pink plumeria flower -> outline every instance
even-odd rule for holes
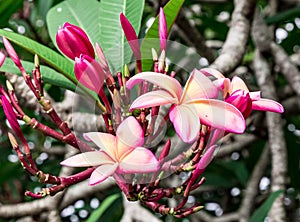
[[[166,18],[164,13],[163,8],[160,8],[159,17],[159,33],[160,45],[160,49],[161,51],[165,50],[166,52],[166,46],[168,33],[167,32],[167,27]]]
[[[223,92],[223,96],[225,101],[237,107],[243,114],[245,118],[248,118],[252,110],[270,111],[272,112],[283,113],[284,109],[282,105],[275,101],[268,99],[261,98],[261,92],[259,91],[250,92],[244,81],[240,78],[235,75],[231,81],[223,76],[219,71],[209,68],[201,69],[201,72],[208,76],[209,75],[216,77],[217,79],[215,83],[218,87]]]
[[[69,158],[60,163],[63,165],[74,167],[97,167],[90,176],[89,183],[91,186],[99,183],[116,173],[119,174],[146,173],[158,171],[158,161],[152,152],[142,146],[144,141],[144,136],[142,128],[134,117],[129,117],[123,121],[118,128],[115,136],[105,133],[94,132],[86,133],[85,137],[95,143],[102,150],[82,153]]]
[[[245,121],[242,115],[238,109],[231,105],[222,101],[215,99],[218,95],[218,90],[211,80],[204,75],[198,70],[194,69],[182,90],[180,83],[176,79],[169,76],[153,72],[145,72],[136,75],[126,82],[126,86],[130,89],[135,85],[142,81],[147,81],[161,88],[155,91],[149,92],[137,98],[131,105],[130,110],[172,104],[169,112],[169,116],[179,137],[185,142],[190,143],[194,141],[198,135],[200,128],[200,123],[217,128],[223,129],[229,132],[240,133],[244,132],[245,128]]]
[[[56,41],[59,48],[66,56],[73,60],[81,54],[85,54],[91,56],[89,57],[95,58],[95,54],[93,46],[88,37],[86,33],[80,28],[67,22],[63,25],[63,27],[59,29],[56,35]]]

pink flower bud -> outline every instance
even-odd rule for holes
[[[7,52],[12,60],[15,64],[20,70],[24,70],[24,69],[18,56],[16,52],[10,42],[4,37],[3,38],[3,43],[5,47]]]
[[[89,57],[95,58],[95,54],[94,49],[86,33],[80,28],[76,26],[66,22],[63,27],[59,29],[56,35],[56,41],[59,48],[66,56],[73,60],[76,58],[74,57],[80,57],[81,54],[85,54],[91,56]]]
[[[166,52],[166,45],[168,33],[167,34],[167,29],[166,18],[164,13],[163,8],[160,8],[159,19],[159,31],[160,45],[160,49],[161,51],[165,50]]]
[[[75,75],[78,81],[85,86],[90,89],[97,93],[99,92],[102,87],[104,83],[105,78],[105,74],[99,63],[94,59],[91,57],[87,55],[80,55],[80,58],[76,57],[75,60],[75,64],[74,69]]]
[[[248,118],[251,113],[252,109],[252,101],[250,97],[248,92],[246,92],[243,90],[238,90],[234,92],[231,95],[226,98],[225,99],[226,102],[231,104],[235,106],[243,115],[245,119]]]
[[[0,95],[0,100],[1,98],[3,110],[8,121],[11,127],[16,134],[23,143],[23,144],[27,144],[26,139],[25,139],[20,127],[19,123],[18,123],[16,114],[12,107],[12,106],[6,97],[2,95]]]
[[[140,46],[138,40],[138,38],[134,29],[131,24],[122,12],[120,15],[120,22],[125,35],[128,42],[131,48],[136,59],[139,60],[141,59]]]
[[[101,47],[97,42],[96,45],[96,53],[98,57],[100,64],[100,65],[104,71],[107,75],[111,75],[109,68],[109,66],[107,62],[106,58],[103,51]]]
[[[0,53],[0,68],[2,66],[6,58],[5,54],[1,52]]]

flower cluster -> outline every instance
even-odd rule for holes
[[[67,179],[49,175],[45,177],[43,173],[37,169],[30,155],[30,150],[26,149],[26,157],[29,163],[24,159],[15,139],[10,135],[11,142],[26,170],[35,176],[39,177],[40,181],[53,184],[53,187],[47,188],[40,194],[26,193],[34,197],[41,197],[48,194],[52,195],[69,186],[89,178],[89,184],[94,185],[104,181],[111,175],[129,200],[138,200],[153,210],[163,214],[172,214],[178,217],[182,217],[198,211],[203,208],[197,204],[189,208],[184,208],[189,192],[199,187],[204,181],[201,175],[213,157],[217,140],[227,133],[243,133],[246,128],[246,121],[253,109],[283,113],[283,107],[277,102],[261,98],[260,92],[250,92],[245,84],[239,77],[234,77],[231,81],[216,70],[207,68],[199,70],[193,69],[183,88],[173,72],[169,76],[165,66],[165,56],[167,48],[167,27],[164,11],[160,8],[159,21],[159,31],[161,62],[154,56],[154,68],[160,63],[159,69],[155,68],[146,72],[142,72],[141,52],[136,33],[125,15],[120,14],[120,22],[136,60],[137,73],[131,77],[127,67],[123,73],[112,74],[102,49],[98,43],[93,46],[84,30],[74,25],[66,23],[57,32],[56,41],[60,51],[74,62],[74,73],[79,83],[98,94],[99,101],[98,105],[101,110],[107,132],[90,132],[84,134],[85,139],[94,143],[99,148],[93,148],[75,136],[64,122],[59,118],[54,109],[44,97],[38,62],[33,73],[34,80],[25,72],[20,60],[10,43],[4,38],[4,44],[9,55],[21,71],[26,82],[44,109],[62,133],[58,132],[27,116],[19,106],[14,95],[12,86],[8,85],[8,94],[1,88],[1,103],[6,116],[15,133],[26,147],[26,141],[17,122],[17,118],[22,119],[29,125],[56,139],[72,145],[83,152],[62,161],[61,165],[72,167],[90,167],[86,170]],[[170,139],[161,147],[148,148],[144,140],[146,136],[150,138],[155,137],[153,126],[162,124],[157,116],[161,107],[167,107],[168,113],[163,119],[170,122],[174,128],[180,141],[190,145],[189,152],[182,151],[180,155],[174,158],[167,158],[173,147]],[[161,176],[171,169],[175,172],[191,172],[190,176],[180,187],[164,188],[160,187]],[[170,208],[163,205],[158,201],[164,198],[170,198],[175,195],[182,195],[182,200],[176,208]],[[130,92],[137,88],[137,96],[131,103]],[[0,53],[0,66],[6,57]],[[212,140],[207,140],[212,135]],[[110,100],[114,106],[113,110]]]

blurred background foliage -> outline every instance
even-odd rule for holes
[[[238,152],[234,152],[222,158],[215,159],[205,172],[206,182],[199,192],[193,194],[189,200],[190,205],[196,200],[203,203],[207,212],[212,215],[221,216],[226,213],[235,211],[239,208],[247,182],[266,144],[267,134],[263,125],[256,129],[253,123],[248,128],[248,133],[258,136],[258,140]],[[55,50],[54,45],[49,36],[46,24],[46,15],[50,8],[63,1],[59,0],[0,0],[0,28],[10,29],[18,33],[26,36]],[[10,130],[4,117],[2,109],[0,109],[0,118],[1,122],[0,129],[0,204],[27,202],[31,199],[24,197],[24,190],[29,189],[37,192],[42,187],[39,183],[24,172],[7,138],[7,132]],[[183,7],[186,16],[202,35],[210,43],[217,53],[226,37],[233,8],[233,1],[220,0],[216,1],[186,0]],[[118,188],[112,187],[103,193],[95,193],[93,197],[88,197],[78,200],[71,205],[61,210],[61,221],[119,221],[123,213],[121,197],[118,193]],[[284,203],[286,207],[289,221],[300,221],[300,128],[300,112],[292,115],[284,115],[284,127],[288,153],[288,165],[287,186]],[[265,17],[266,24],[274,26],[275,41],[282,46],[290,56],[300,54],[300,1],[279,1],[278,13]],[[45,172],[50,172],[54,175],[58,174],[60,169],[59,163],[63,158],[64,153],[50,153],[52,146],[58,147],[63,145],[32,130],[22,125],[22,129],[32,149],[33,155],[39,167]],[[270,165],[259,182],[260,197],[256,199],[255,207],[264,202],[270,191]],[[153,7],[161,1],[146,1],[140,36],[144,36],[147,24],[158,12]],[[65,90],[46,83],[45,88],[51,97],[56,101],[62,101]],[[255,47],[250,39],[242,65],[250,70]],[[247,73],[243,75],[252,90],[258,88],[254,76]],[[22,59],[32,61],[34,56],[23,49],[16,47],[17,52]],[[188,45],[185,39],[176,31],[176,25],[170,39]],[[283,77],[277,73],[278,83],[277,88],[279,92],[284,90],[287,84]],[[25,109],[28,114],[47,124],[51,124],[45,118],[29,109]],[[177,219],[166,216],[159,218],[165,221],[180,221],[189,222],[191,218]],[[268,0],[258,0],[260,10],[267,10],[269,6]],[[264,114],[254,113],[259,120],[264,120]],[[18,221],[18,218],[4,219],[0,219],[0,221]],[[5,77],[0,75],[0,84],[5,85]],[[181,179],[185,179],[187,175],[182,172]],[[282,101],[291,95],[283,95]],[[225,141],[229,143],[235,141]],[[0,47],[3,48],[2,42]]]

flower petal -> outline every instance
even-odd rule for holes
[[[219,79],[213,81],[213,82],[218,89],[222,91],[224,99],[229,93],[230,95],[231,87],[231,83],[230,79],[226,78],[221,78]]]
[[[231,82],[231,93],[237,90],[241,90],[239,89],[246,91],[244,92],[249,92],[249,90],[245,83],[242,79],[237,76],[234,76]]]
[[[260,100],[261,98],[261,91],[255,91],[253,92],[249,92],[249,95],[252,100]]]
[[[194,69],[190,75],[189,79],[187,81],[185,86],[183,90],[183,94],[181,98],[181,103],[185,103],[194,100],[204,98],[216,98],[218,94],[218,90],[217,88],[211,80],[198,70]]]
[[[118,166],[118,163],[114,163],[116,164],[105,164],[98,167],[94,170],[90,177],[89,181],[89,185],[95,185],[99,183],[104,181],[105,180],[110,176],[114,174]]]
[[[104,151],[114,160],[116,160],[116,137],[112,135],[107,133],[94,132],[84,133],[84,137],[87,138],[97,145],[100,148]]]
[[[159,164],[158,166],[158,161],[154,155],[151,151],[145,148],[141,147],[137,147],[124,158],[120,161],[118,172],[123,173],[141,173],[154,172],[158,170]]]
[[[275,101],[267,99],[259,99],[261,100],[253,101],[252,104],[252,109],[255,110],[269,111],[279,113],[283,113],[284,111],[284,110],[283,106],[279,103]]]
[[[164,105],[172,103],[176,103],[178,102],[177,98],[171,97],[173,96],[169,93],[163,90],[157,90],[155,91],[149,92],[140,96],[134,101],[133,102],[129,110],[132,111],[133,109],[146,108],[157,106]]]
[[[118,128],[116,132],[117,144],[117,157],[119,161],[124,155],[125,155],[134,149],[135,147],[142,146],[144,142],[144,133],[140,125],[134,117],[130,116],[121,123]]]
[[[223,78],[225,78],[223,74],[217,70],[212,68],[204,68],[199,70],[205,75],[208,76],[213,76],[218,79]]]
[[[176,79],[164,74],[152,72],[144,72],[136,75],[131,78],[127,81],[126,86],[129,90],[130,89],[135,85],[143,81],[147,81],[158,86],[162,89],[166,90],[167,91],[175,98],[180,98],[182,93],[182,88],[180,84]]]
[[[173,123],[174,127],[175,130],[178,135],[184,142],[189,143],[193,142],[196,138],[199,132],[200,128],[200,122],[196,110],[194,110],[193,106],[187,105],[181,105],[175,106],[176,105],[172,106],[169,112],[170,121]]]
[[[90,151],[92,152],[87,152],[78,154],[67,159],[61,162],[60,164],[65,166],[76,167],[81,167],[98,166],[98,165],[114,163],[114,162],[105,152],[101,151]]]
[[[237,108],[232,105],[222,101],[213,99],[204,99],[196,101],[192,103],[197,111],[200,118],[201,123],[210,126],[230,132],[237,133],[243,133],[246,127],[245,119],[244,119],[242,114]]]

